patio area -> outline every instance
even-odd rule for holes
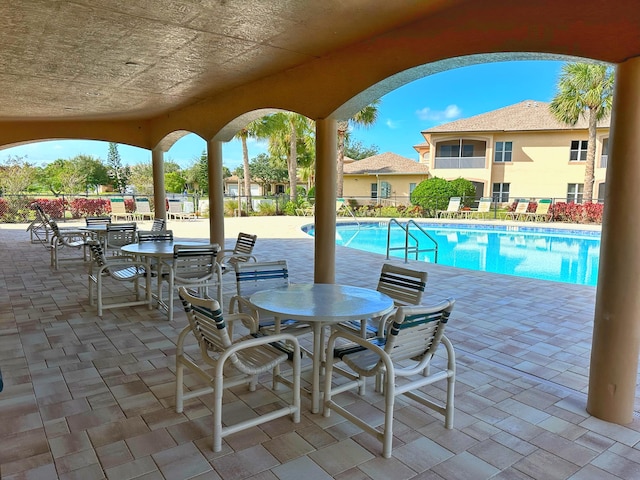
[[[81,264],[63,264],[58,271],[49,267],[49,252],[39,244],[31,244],[24,225],[0,225],[0,365],[6,386],[0,394],[0,478],[5,479],[209,479],[461,479],[640,479],[640,417],[624,427],[588,416],[586,406],[595,288],[463,270],[411,261],[412,268],[425,268],[429,274],[425,304],[451,296],[457,300],[446,332],[457,354],[456,409],[453,430],[445,430],[440,415],[420,410],[405,399],[396,404],[393,458],[382,459],[380,443],[337,415],[327,418],[309,411],[309,398],[303,397],[301,422],[294,425],[288,417],[225,438],[222,453],[211,452],[211,403],[205,398],[189,401],[181,415],[174,412],[175,342],[187,319],[176,303],[175,318],[170,324],[162,312],[141,307],[107,310],[101,319],[88,303],[86,269]],[[288,259],[292,283],[313,281],[314,241],[298,228],[312,220],[308,217],[252,217],[225,219],[227,247],[232,246],[239,230],[259,235],[254,253],[260,260]],[[336,283],[374,288],[385,257],[337,246]],[[207,239],[207,220],[168,222],[177,239]],[[257,409],[269,409],[268,381],[254,395],[239,387],[224,401],[248,404]],[[375,418],[383,413],[375,407],[382,397],[345,395],[343,401],[358,402]],[[225,308],[234,285],[225,275]],[[445,385],[436,384],[426,391],[439,398]]]

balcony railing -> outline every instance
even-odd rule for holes
[[[464,169],[468,168],[481,169],[485,169],[486,159],[483,155],[479,157],[435,157],[434,169]]]

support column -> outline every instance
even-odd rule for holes
[[[223,171],[222,166],[223,162],[222,145],[221,141],[209,140],[207,144],[208,168],[209,194],[209,220],[210,242],[219,244],[220,248],[224,250],[224,205],[223,182]]]
[[[315,210],[315,244],[314,283],[335,283],[335,260],[336,246],[335,229],[336,221],[337,137],[337,121],[328,119],[318,119],[316,123],[316,187]]]
[[[603,420],[624,425],[632,421],[634,408],[640,339],[640,225],[637,215],[640,210],[640,197],[637,189],[640,182],[640,163],[637,156],[640,151],[640,76],[640,57],[636,57],[617,66],[609,143],[609,162],[607,171],[604,216],[602,228],[601,248],[592,345],[587,410],[591,414]]]
[[[166,195],[164,179],[164,166],[163,151],[158,147],[152,150],[152,169],[154,192],[154,217],[167,220],[166,201]]]

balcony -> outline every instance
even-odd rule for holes
[[[434,169],[485,169],[486,159],[483,155],[476,157],[436,157],[434,163]]]

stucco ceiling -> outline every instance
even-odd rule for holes
[[[489,59],[521,58],[521,54],[574,55],[616,63],[640,54],[640,2],[636,0],[532,0],[525,2],[506,0],[61,0],[0,0],[0,146],[47,138],[88,138],[118,141],[151,148],[180,131],[193,131],[206,138],[224,137],[251,112],[273,108],[293,110],[315,119],[348,115],[392,89],[425,74],[473,62],[470,56],[480,54]]]

